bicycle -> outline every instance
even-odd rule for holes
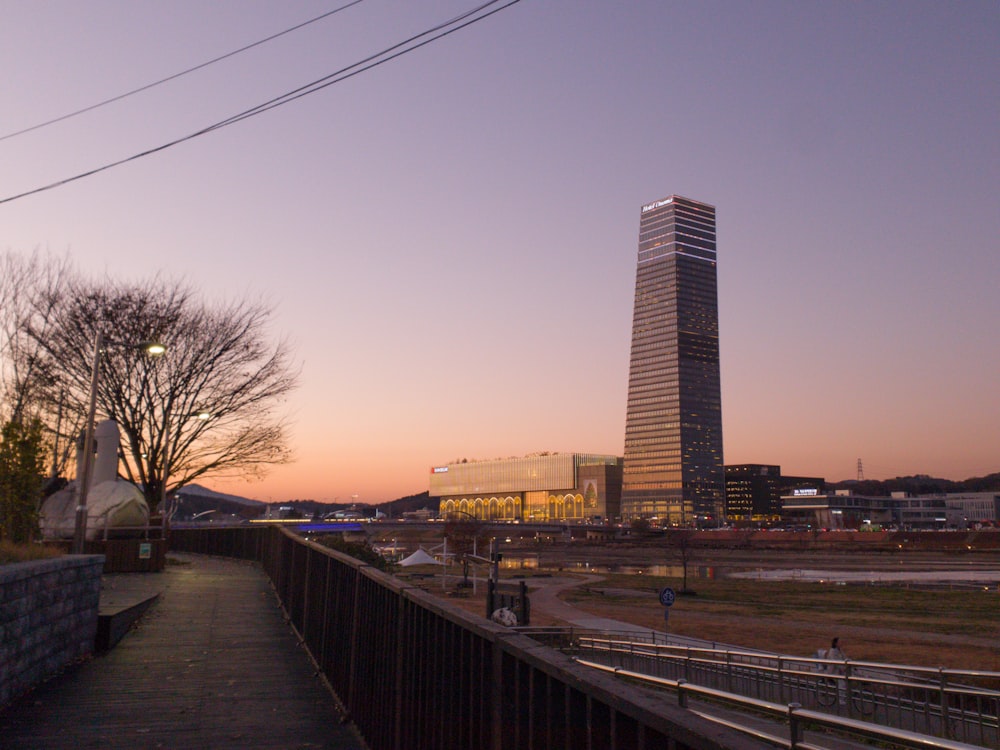
[[[816,698],[818,704],[825,707],[829,707],[835,705],[838,700],[838,682],[835,678],[825,677],[818,677],[815,684]]]
[[[816,699],[818,704],[825,707],[835,706],[839,701],[842,705],[846,703],[846,693],[849,689],[851,702],[856,713],[865,716],[869,716],[875,712],[875,697],[872,691],[864,687],[864,683],[859,684],[853,682],[848,686],[841,685],[845,678],[831,677],[819,677],[816,682]]]

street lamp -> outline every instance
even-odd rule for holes
[[[95,336],[87,417],[84,428],[83,451],[83,464],[77,481],[74,536],[72,547],[72,554],[83,554],[84,550],[87,522],[87,498],[93,459],[94,426],[101,357],[105,344],[104,332],[98,331]],[[152,356],[162,355],[167,349],[163,344],[148,342],[133,347],[143,349]],[[130,345],[111,342],[120,345],[128,346]]]

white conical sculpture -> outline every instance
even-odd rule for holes
[[[91,540],[103,537],[109,530],[127,528],[146,528],[150,511],[143,495],[135,485],[117,477],[118,452],[120,433],[116,422],[108,420],[97,424],[94,434],[97,452],[86,502],[88,520],[86,539]],[[44,500],[40,510],[40,525],[44,538],[69,538],[75,534],[75,481]],[[84,459],[81,444],[78,444],[77,476],[82,476]]]
[[[118,451],[120,440],[120,430],[115,420],[106,420],[96,425],[94,436],[96,447],[96,458],[92,472],[91,487],[95,487],[104,482],[116,479],[119,456]]]

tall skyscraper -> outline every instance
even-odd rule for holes
[[[720,521],[724,515],[725,502],[718,323],[715,207],[675,195],[644,205],[641,210],[625,436],[622,501],[622,516],[628,519],[657,517],[661,523],[687,525],[703,521]]]

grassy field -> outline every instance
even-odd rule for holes
[[[828,647],[831,638],[838,635],[849,658],[860,660],[1000,671],[1000,594],[995,591],[919,591],[905,588],[721,579],[696,581],[695,595],[679,596],[670,613],[669,632],[732,644],[803,656]],[[586,611],[660,630],[664,628],[663,612],[655,593],[665,585],[680,590],[680,580],[608,574],[596,583],[570,590],[563,599]]]
[[[829,646],[832,637],[837,636],[849,658],[857,660],[1000,672],[1000,593],[994,591],[923,591],[894,587],[719,579],[690,582],[696,594],[678,597],[670,613],[668,632],[732,645],[807,657]],[[578,575],[582,584],[563,593],[562,599],[585,612],[664,631],[663,607],[658,603],[657,592],[666,585],[680,591],[679,579],[617,574],[595,575]],[[485,607],[485,585],[480,584],[478,597],[462,591],[462,597],[451,596],[437,580],[421,581],[421,587],[481,617]],[[564,624],[536,608],[531,624],[543,626]],[[529,588],[533,587],[531,573],[527,575]]]

